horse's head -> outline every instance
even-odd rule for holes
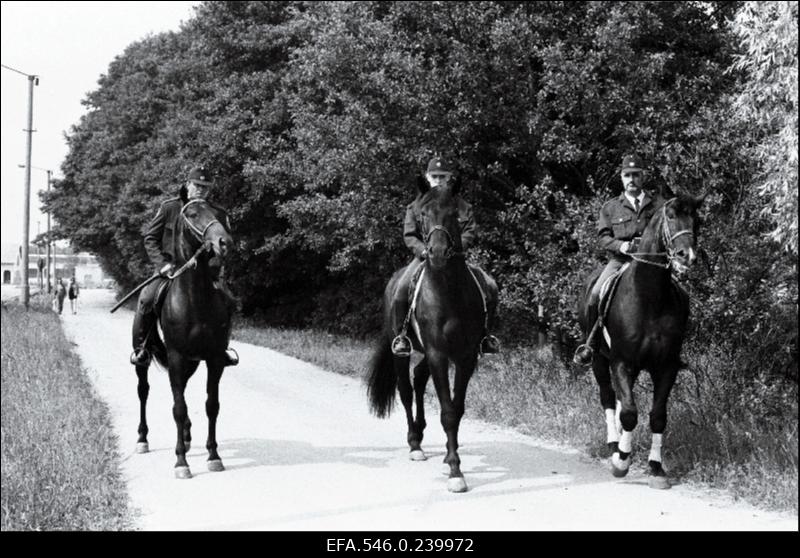
[[[421,194],[417,201],[422,223],[422,230],[430,264],[435,268],[439,269],[443,267],[451,257],[463,255],[460,230],[458,219],[458,202],[452,187],[426,188],[420,187]]]
[[[184,236],[195,251],[203,245],[212,256],[212,265],[221,265],[221,261],[232,247],[233,243],[231,235],[223,224],[219,220],[218,212],[207,202],[201,199],[193,199],[186,202],[181,211],[181,216],[184,226]]]
[[[666,252],[668,264],[675,275],[680,278],[687,272],[696,259],[696,245],[699,226],[699,218],[697,212],[703,201],[705,196],[697,198],[686,195],[680,195],[669,200],[662,206],[661,227],[661,241]]]

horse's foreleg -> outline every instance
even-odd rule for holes
[[[628,472],[630,464],[630,456],[632,452],[633,432],[638,422],[638,413],[635,403],[633,392],[633,386],[637,371],[623,362],[617,361],[612,363],[612,379],[619,403],[619,420],[622,427],[622,432],[618,444],[618,449],[612,456],[612,472],[614,476],[621,477],[625,476]]]
[[[207,361],[208,374],[207,383],[207,389],[206,412],[208,419],[208,437],[206,445],[208,452],[208,457],[207,466],[209,471],[215,472],[225,470],[217,451],[216,430],[216,423],[220,407],[219,400],[219,383],[224,367],[222,363]]]
[[[412,459],[417,460],[422,460],[427,459],[421,449],[420,445],[424,435],[424,430],[426,426],[424,407],[424,402],[426,386],[430,375],[430,371],[428,367],[427,360],[423,358],[414,369],[414,379],[413,383],[414,387],[416,407],[416,416],[413,430],[416,436],[417,447],[419,448],[417,454],[412,449]]]
[[[593,372],[598,385],[601,404],[604,410],[607,429],[607,443],[612,452],[618,451],[619,433],[619,429],[617,423],[616,408],[616,395],[612,386],[611,378],[609,370],[609,360],[597,351],[594,352],[592,364]]]
[[[146,420],[146,406],[149,393],[148,372],[149,364],[142,366],[136,366],[136,371],[138,379],[137,391],[140,403],[140,422],[138,428],[138,438],[136,448],[136,453],[147,453],[149,450],[149,445],[147,439],[147,435],[149,431]]]
[[[177,353],[171,351],[168,356],[170,382],[173,395],[173,417],[176,424],[177,434],[177,440],[175,452],[177,457],[175,468],[176,478],[191,478],[192,476],[185,456],[187,451],[184,436],[186,424],[188,420],[188,409],[185,400],[184,393],[188,376],[186,372],[188,365]]]
[[[447,453],[443,461],[449,466],[448,490],[452,492],[465,492],[467,488],[460,467],[460,458],[458,454],[458,429],[464,410],[464,395],[466,391],[466,378],[463,370],[457,367],[455,383],[454,395],[451,399],[448,372],[449,363],[446,357],[437,355],[435,359],[429,358],[429,364],[434,381],[441,407],[441,423],[447,437]]]
[[[650,485],[653,488],[665,489],[671,487],[663,468],[661,451],[663,434],[665,430],[667,421],[667,401],[677,376],[678,367],[674,366],[657,371],[651,371],[651,376],[654,386],[653,404],[650,415],[650,426],[652,434],[652,441],[648,461],[651,476]]]

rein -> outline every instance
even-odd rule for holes
[[[626,253],[635,261],[665,269],[669,269],[674,258],[675,260],[673,241],[677,238],[683,235],[693,235],[693,232],[687,229],[680,230],[673,234],[670,233],[668,219],[666,215],[666,206],[675,200],[675,197],[665,202],[662,208],[662,225],[661,230],[663,243],[666,248],[665,252],[638,252]],[[644,259],[638,256],[645,256],[666,257],[666,263],[656,262]]]
[[[175,272],[167,276],[168,280],[173,280],[181,275],[190,268],[195,268],[197,265],[197,259],[199,255],[203,252],[207,250],[207,246],[205,245],[200,246],[191,258],[182,266]]]

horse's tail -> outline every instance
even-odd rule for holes
[[[368,364],[366,377],[368,395],[372,412],[380,418],[385,418],[389,416],[392,410],[395,398],[395,393],[397,385],[397,377],[394,367],[393,356],[390,345],[391,341],[387,334],[383,333],[376,344]]]
[[[146,346],[147,349],[155,360],[166,370],[168,369],[167,353],[165,345],[158,331],[158,328],[154,326],[148,338]]]

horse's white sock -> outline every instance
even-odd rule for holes
[[[631,453],[632,449],[632,444],[633,432],[623,430],[622,435],[619,442],[619,448],[620,452]]]
[[[653,433],[652,436],[652,441],[648,459],[649,461],[653,461],[662,462],[661,448],[662,446],[662,438],[663,434],[657,434]]]
[[[607,426],[607,443],[618,442],[619,440],[619,435],[616,423],[616,415],[614,409],[605,409],[605,415]]]

